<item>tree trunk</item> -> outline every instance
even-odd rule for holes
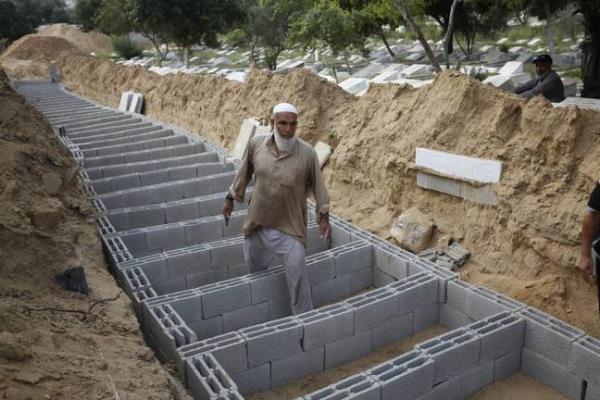
[[[553,59],[556,55],[554,43],[553,32],[554,17],[550,10],[548,0],[544,1],[544,11],[546,19],[546,27],[547,41],[550,54]]]
[[[441,72],[442,70],[440,66],[435,57],[431,48],[424,37],[422,32],[420,28],[414,20],[408,8],[405,3],[401,0],[394,0],[393,2],[394,4],[401,14],[403,18],[407,23],[423,47],[433,67],[437,72]]]
[[[387,50],[391,57],[394,57],[395,55],[391,48],[390,47],[384,33],[383,29],[380,26],[380,30],[379,35],[381,38]]]
[[[600,24],[597,23],[600,18],[600,10],[597,6],[596,0],[591,0],[587,1],[579,0],[578,3],[580,4],[582,13],[584,17],[584,23],[586,34],[584,41],[580,44],[582,51],[582,62],[581,67],[583,86],[581,97],[600,98]]]
[[[183,54],[183,59],[184,67],[187,68],[189,67],[189,54],[190,46],[186,46],[188,45],[184,46],[182,50]]]
[[[444,40],[444,52],[446,63],[446,68],[450,70],[450,62],[449,57],[451,40],[453,35],[453,31],[454,19],[456,7],[460,0],[453,0],[451,8],[448,22],[448,26]]]

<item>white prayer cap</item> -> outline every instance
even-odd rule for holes
[[[287,112],[289,112],[298,115],[298,111],[297,110],[292,104],[288,103],[280,103],[276,105],[275,105],[273,109],[273,116],[278,113]]]

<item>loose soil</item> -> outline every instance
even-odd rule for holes
[[[168,376],[144,342],[129,298],[120,289],[108,271],[96,225],[94,211],[77,185],[77,167],[69,153],[63,152],[46,119],[9,88],[5,74],[0,71],[0,398],[15,400],[26,399],[162,399],[173,398]],[[78,266],[84,267],[90,291],[88,296],[65,291],[57,283],[55,275],[67,269]]]

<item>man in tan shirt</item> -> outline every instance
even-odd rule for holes
[[[318,158],[312,146],[295,136],[298,113],[294,106],[288,103],[280,103],[274,107],[271,122],[274,131],[271,135],[257,136],[251,139],[239,170],[231,186],[224,205],[223,214],[227,220],[233,211],[233,200],[243,201],[246,188],[254,176],[255,186],[243,228],[245,238],[245,252],[250,272],[258,272],[266,269],[275,257],[280,258],[285,266],[292,313],[297,314],[311,310],[313,306],[305,261],[305,250],[307,234],[307,195],[311,190],[316,202],[317,216],[322,236],[328,239],[331,233],[329,222],[329,197],[322,179]]]

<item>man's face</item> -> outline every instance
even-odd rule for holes
[[[536,73],[538,76],[542,76],[543,75],[551,69],[551,65],[549,63],[545,62],[536,62],[535,65]]]
[[[296,129],[297,125],[297,115],[293,113],[289,112],[282,112],[276,114],[272,119],[272,123],[277,129],[280,135],[284,138],[292,138],[295,134]]]

